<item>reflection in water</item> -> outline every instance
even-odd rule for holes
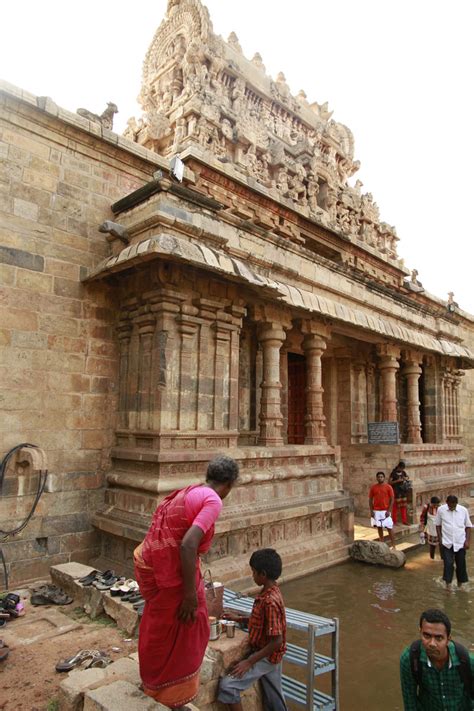
[[[409,554],[409,559],[405,567],[397,570],[367,565],[352,561],[281,586],[287,606],[328,617],[338,617],[340,621],[340,655],[341,711],[380,711],[381,706],[388,711],[402,711],[398,666],[400,653],[404,647],[417,637],[420,612],[429,607],[443,608],[451,619],[453,627],[453,637],[470,649],[474,650],[474,619],[471,611],[474,598],[474,586],[472,582],[464,589],[447,593],[441,581],[442,564],[439,560],[431,561],[426,547]],[[330,653],[330,639],[318,638],[317,644],[319,653]],[[330,691],[329,680],[321,676],[316,685],[324,691]],[[291,673],[305,681],[303,669],[295,674],[296,667],[291,667]],[[293,632],[289,639],[301,644],[302,639]],[[474,580],[474,572],[468,553],[468,567]]]

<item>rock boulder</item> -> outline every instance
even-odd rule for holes
[[[367,563],[397,568],[405,566],[406,561],[406,555],[401,551],[391,549],[387,544],[375,541],[358,540],[354,542],[350,549],[350,554],[353,559]]]

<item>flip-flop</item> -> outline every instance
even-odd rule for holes
[[[77,667],[81,665],[86,661],[93,658],[94,650],[80,650],[76,654],[57,663],[55,668],[57,672],[68,672]]]
[[[112,663],[112,659],[104,652],[98,651],[92,651],[92,658],[90,662],[86,665],[86,669],[95,668],[104,668],[108,666],[108,665]]]

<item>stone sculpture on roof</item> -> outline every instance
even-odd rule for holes
[[[362,194],[360,180],[352,188],[347,181],[361,166],[354,158],[354,140],[351,131],[344,125],[333,120],[327,104],[309,103],[303,90],[294,98],[281,71],[274,80],[267,75],[262,58],[258,53],[249,61],[243,54],[237,36],[232,32],[227,42],[214,33],[208,11],[199,0],[169,0],[166,16],[156,33],[144,61],[142,86],[139,98],[144,114],[141,123],[131,119],[124,135],[167,158],[192,147],[206,158],[231,165],[235,171],[253,179],[276,199],[290,201],[293,207],[305,215],[391,259],[397,259],[396,244],[398,240],[394,228],[380,221],[379,210],[370,193]]]

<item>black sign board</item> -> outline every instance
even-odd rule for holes
[[[399,444],[399,429],[398,422],[384,421],[386,422],[368,422],[368,444]]]

